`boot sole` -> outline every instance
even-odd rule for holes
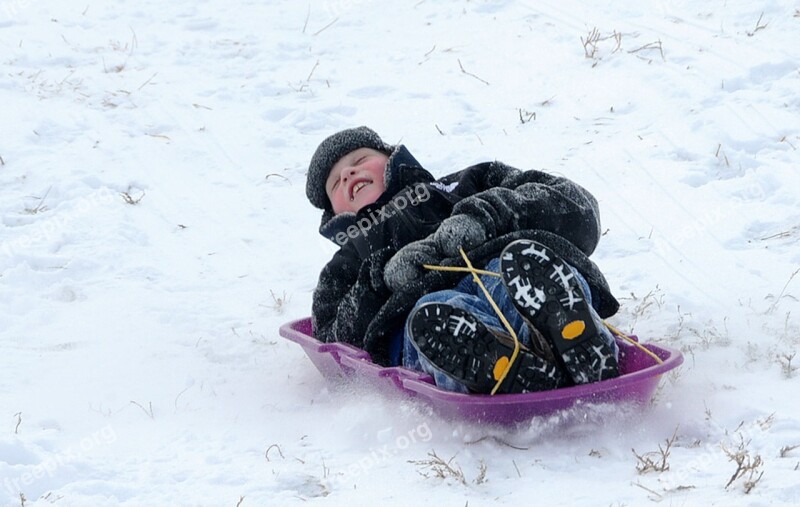
[[[410,321],[410,331],[413,346],[437,368],[449,376],[464,384],[471,390],[478,393],[490,393],[507,366],[513,352],[513,342],[509,345],[502,342],[470,313],[447,304],[437,303],[427,303],[417,308]],[[497,393],[518,393],[553,389],[566,384],[566,376],[558,367],[524,350],[520,351],[515,361]]]
[[[619,376],[618,363],[611,348],[602,337],[577,280],[568,266],[547,247],[534,241],[518,240],[507,246],[501,254],[501,269],[504,282],[515,306],[524,318],[544,335],[560,356],[573,381],[577,384],[584,384]]]

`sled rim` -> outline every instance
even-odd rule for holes
[[[300,345],[308,357],[326,379],[347,380],[362,379],[374,382],[376,387],[393,392],[400,392],[410,397],[420,399],[431,405],[434,410],[444,416],[506,425],[549,414],[580,404],[615,403],[633,402],[644,403],[651,400],[663,374],[683,364],[684,357],[679,351],[666,346],[645,343],[641,344],[662,360],[660,364],[632,346],[622,344],[620,352],[620,363],[629,362],[634,369],[626,372],[615,378],[593,383],[535,392],[491,395],[487,394],[459,393],[442,390],[435,385],[431,376],[423,372],[408,369],[401,366],[385,367],[373,363],[370,356],[366,351],[345,343],[323,343],[313,338],[311,320],[307,317],[289,322],[281,326],[279,332],[281,336]]]

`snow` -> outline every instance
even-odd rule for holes
[[[800,81],[796,1],[614,2],[614,7],[579,1],[357,1],[297,2],[0,0],[0,506],[230,505],[554,505],[794,505],[800,494],[800,409],[796,401],[800,374],[798,306],[800,251]],[[297,346],[278,337],[281,323],[308,315],[317,274],[336,247],[318,236],[319,213],[304,198],[304,174],[316,144],[338,129],[369,124],[389,142],[403,142],[436,176],[493,158],[521,168],[541,168],[568,176],[598,196],[606,233],[595,256],[624,307],[611,322],[650,341],[682,349],[687,359],[680,371],[665,378],[651,407],[587,406],[506,429],[439,419],[413,401],[382,396],[362,385],[331,390]],[[756,469],[726,486],[737,469],[735,454]],[[647,459],[657,464],[669,438],[668,470],[648,470]],[[453,467],[439,475],[430,452]]]

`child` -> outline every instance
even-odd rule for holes
[[[367,350],[375,363],[387,366],[401,365],[430,372],[440,388],[462,392],[526,392],[600,380],[617,375],[617,347],[600,319],[614,314],[619,306],[597,266],[588,258],[601,237],[597,202],[586,190],[567,179],[532,170],[524,172],[495,161],[478,164],[436,180],[402,145],[390,146],[366,126],[334,133],[319,145],[309,165],[306,193],[311,203],[324,211],[319,232],[341,246],[323,269],[313,298],[312,319],[316,338],[324,342],[343,341]],[[470,274],[426,269],[424,265],[465,266],[459,251],[463,249],[471,263],[502,276],[481,275],[481,280],[509,326],[504,326],[500,317]],[[521,345],[516,354],[512,330]]]

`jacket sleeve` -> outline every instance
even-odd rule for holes
[[[361,260],[355,249],[346,244],[334,256],[321,272],[318,283],[313,295],[312,310],[312,319],[315,338],[323,342],[344,342],[363,348],[363,341],[368,325],[390,294],[383,281],[383,267],[394,252],[391,247],[386,247]]]
[[[487,238],[494,238],[510,232],[526,229],[537,229],[555,233],[572,243],[588,256],[596,249],[601,233],[597,201],[587,190],[568,179],[534,170],[522,171],[494,161],[488,171],[482,171],[480,177],[473,177],[470,186],[477,192],[464,198],[453,207],[452,215],[463,214],[473,217],[485,228]]]

